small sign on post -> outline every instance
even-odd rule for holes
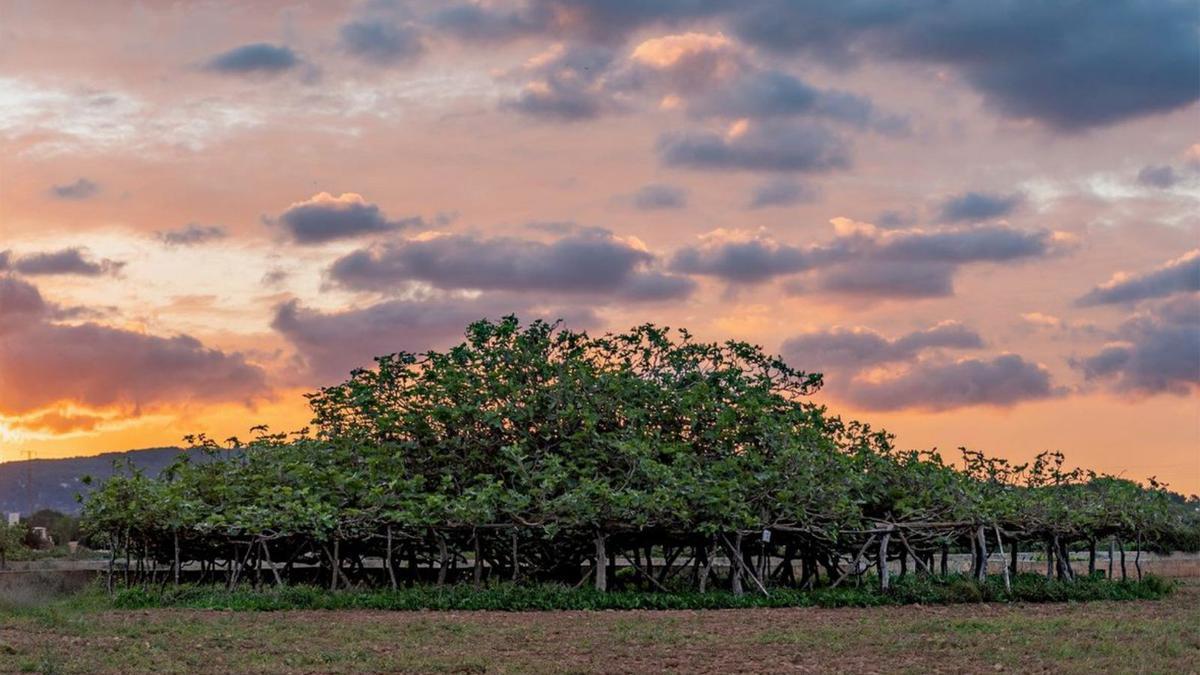
[[[771,543],[771,531],[768,529],[763,529],[761,537],[762,542],[767,543]]]

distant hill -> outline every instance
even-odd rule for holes
[[[88,491],[88,487],[80,481],[86,474],[98,480],[112,475],[114,461],[130,461],[149,475],[156,476],[176,459],[183,450],[175,447],[165,447],[106,453],[92,456],[55,459],[38,459],[0,463],[0,513],[15,512],[28,513],[31,500],[34,510],[48,508],[67,513],[76,513],[81,509],[75,495]],[[26,487],[26,479],[32,475],[32,495]],[[199,456],[199,451],[186,451],[194,457]]]

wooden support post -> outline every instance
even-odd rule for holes
[[[863,573],[869,568],[869,564],[863,564],[862,559],[871,544],[875,541],[876,535],[872,534],[864,543],[855,556],[852,562],[852,568],[851,572],[856,578],[856,580],[860,580]],[[847,577],[844,575],[831,582],[831,588],[835,588]],[[806,566],[803,576],[807,579],[809,573]],[[810,555],[806,553],[805,557],[806,565]]]
[[[273,575],[276,586],[282,586],[283,584],[279,573],[270,555],[268,544],[265,539],[260,539],[260,544],[264,559],[265,559]]]
[[[650,582],[651,585],[664,592],[668,592],[666,588],[656,579],[654,575],[650,574],[637,563],[632,560],[626,555],[627,562],[641,575]]]
[[[1001,562],[1005,558],[1001,534],[997,524],[993,523],[993,527],[996,538],[998,550],[1001,557]],[[1002,563],[1003,577],[1006,592],[1011,593],[1012,588],[1010,576],[1008,567]]]
[[[926,574],[932,574],[932,571],[927,563],[923,560],[921,556],[911,545],[901,529],[896,530],[903,546],[901,559],[903,564],[905,557],[905,552],[912,555],[915,564],[918,569],[922,569]],[[906,571],[906,565],[902,565],[902,570]]]
[[[725,539],[725,543],[730,552],[733,557],[733,563],[736,567],[740,567],[740,572],[736,569],[733,578],[739,595],[741,591],[741,574],[745,574],[759,589],[766,596],[770,595],[767,589],[751,568],[746,563],[741,554],[743,535],[737,533],[736,538],[736,545],[732,546],[729,544],[728,539]]]

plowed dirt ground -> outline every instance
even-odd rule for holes
[[[95,611],[36,609],[0,614],[0,672],[117,673],[605,672],[628,673],[846,672],[850,673],[1007,672],[1105,673],[1126,672],[1196,673],[1200,668],[1200,585],[1192,582],[1164,601],[1084,604],[914,606],[861,609],[777,609],[713,611],[555,612],[372,612],[368,611],[245,613],[181,610]]]

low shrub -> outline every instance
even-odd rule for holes
[[[230,590],[219,587],[188,585],[158,589],[136,588],[120,590],[110,599],[113,607],[125,609],[172,607],[242,611],[273,611],[290,609],[459,610],[533,611],[538,610],[615,610],[718,609],[768,607],[864,607],[912,604],[948,604],[982,602],[1042,602],[1159,599],[1173,592],[1172,583],[1150,575],[1140,581],[1112,581],[1097,577],[1082,577],[1072,582],[1061,582],[1030,573],[1015,576],[1008,591],[1000,577],[989,577],[983,585],[963,575],[940,577],[911,575],[897,579],[890,591],[882,592],[872,584],[834,588],[822,587],[807,591],[786,588],[774,589],[768,597],[758,593],[736,596],[727,591],[662,593],[639,591],[598,592],[592,589],[548,584],[525,585],[504,583],[477,589],[469,585],[421,586],[391,590],[368,590],[332,591],[310,586],[293,586]]]

